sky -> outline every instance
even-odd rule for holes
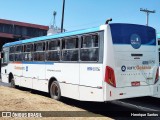
[[[146,25],[146,13],[140,11],[140,8],[142,8],[156,11],[156,13],[151,13],[149,16],[149,26],[153,27],[158,31],[156,32],[160,32],[160,0],[65,0],[64,26],[64,28],[68,31],[69,31],[88,28],[99,26],[105,23],[105,22],[108,18],[112,18],[113,19],[111,23],[128,23]],[[30,23],[50,26],[53,22],[53,11],[57,11],[56,20],[56,26],[60,27],[61,25],[62,9],[63,0],[0,0],[0,19],[5,19],[24,22]]]

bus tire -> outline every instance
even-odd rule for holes
[[[11,86],[12,88],[16,88],[15,81],[13,77],[11,80]]]
[[[60,87],[57,81],[53,81],[50,86],[50,90],[49,88],[50,91],[49,91],[51,98],[55,99],[56,100],[60,100],[61,96],[61,92]]]

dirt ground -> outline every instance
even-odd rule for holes
[[[63,112],[64,111],[74,111],[72,112],[69,113],[72,114],[74,112],[74,114],[79,113],[75,111],[84,111],[85,114],[85,110],[72,106],[67,105],[62,102],[51,99],[51,98],[36,94],[33,94],[29,92],[7,87],[1,86],[0,87],[0,111],[59,111]],[[107,117],[95,114],[93,115],[97,116],[101,116],[99,117],[93,117],[95,116],[89,117],[83,117],[85,116],[79,117],[51,117],[33,118],[25,118],[27,117],[21,118],[10,118],[13,119],[19,119],[26,120],[35,119],[52,120],[56,119],[61,120],[77,120],[82,119],[97,120],[109,120],[112,118],[107,118]],[[8,118],[3,118],[1,117],[0,119],[8,120]],[[94,114],[92,113],[91,113],[89,114]]]

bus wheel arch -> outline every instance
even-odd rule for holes
[[[12,73],[9,73],[9,83],[11,83],[11,87],[14,88],[16,88],[14,77]]]
[[[56,100],[60,100],[61,98],[61,91],[60,86],[56,78],[52,77],[49,81],[48,90],[51,97],[52,98]]]
[[[8,82],[11,83],[11,80],[14,78],[12,73],[9,73]]]

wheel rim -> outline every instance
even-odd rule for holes
[[[55,84],[53,84],[51,88],[51,90],[53,97],[58,97],[59,95],[59,89],[57,85]]]
[[[15,84],[14,79],[12,79],[11,84],[12,87],[15,87]]]

